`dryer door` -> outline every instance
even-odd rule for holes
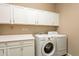
[[[53,42],[49,41],[48,41],[43,44],[41,49],[43,49],[41,51],[42,55],[46,56],[50,56],[54,55],[55,51],[55,46]]]

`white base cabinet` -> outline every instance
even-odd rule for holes
[[[4,48],[0,48],[0,56],[6,56],[6,49]]]
[[[5,43],[2,43],[1,41],[0,46],[0,56],[5,56],[6,54],[6,47]]]
[[[21,52],[21,47],[11,47],[7,49],[7,56],[21,56],[22,52],[21,54],[22,50]]]
[[[34,40],[30,41],[29,40],[27,41],[23,41],[22,44],[22,55],[25,56],[34,56],[35,54],[34,47],[35,49],[34,44]]]
[[[22,41],[18,41],[16,42],[17,41],[13,42],[10,42],[0,43],[6,46],[4,47],[3,48],[0,44],[1,47],[0,48],[0,56],[34,56],[35,54],[34,47],[35,49],[34,44],[34,40],[26,40]]]
[[[4,56],[4,49],[0,49],[0,56]]]
[[[34,50],[31,44],[30,46],[26,46],[22,47],[23,49],[23,56],[33,56],[34,54]]]

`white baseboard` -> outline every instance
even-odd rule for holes
[[[69,56],[73,56],[72,55],[68,53],[67,55]]]

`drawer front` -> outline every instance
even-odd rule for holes
[[[7,46],[20,46],[21,44],[21,42],[19,41],[15,41],[17,42],[7,42]]]
[[[34,40],[25,40],[27,41],[22,41],[22,45],[34,45]]]

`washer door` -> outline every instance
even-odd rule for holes
[[[54,55],[55,51],[55,46],[53,42],[49,41],[47,42],[45,42],[41,49],[42,49],[41,53],[46,56],[49,56]]]

